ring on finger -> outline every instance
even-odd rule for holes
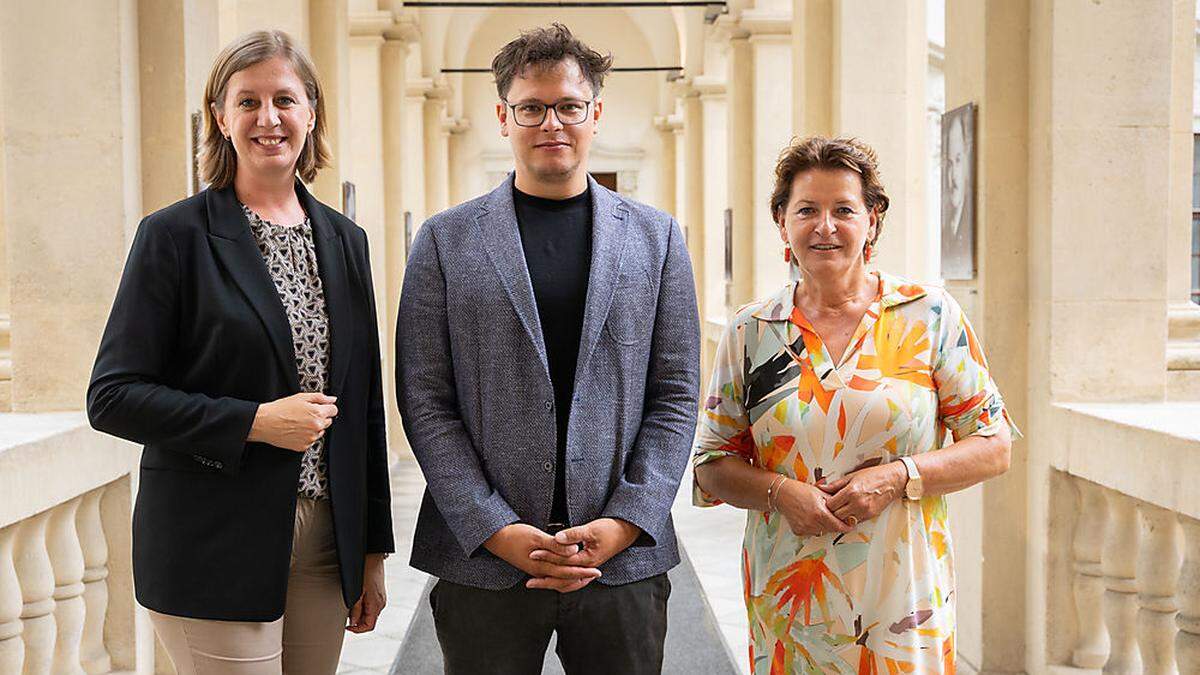
[[[850,527],[855,527],[859,523],[859,519],[854,515],[848,515],[845,521]]]

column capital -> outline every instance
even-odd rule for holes
[[[436,86],[431,78],[420,77],[422,78],[410,78],[407,83],[406,92],[406,96],[417,98],[425,98],[429,92],[433,90]]]
[[[718,42],[723,43],[738,39],[746,39],[750,36],[750,32],[740,24],[740,18],[729,14],[725,14],[718,17],[712,25],[712,37]]]
[[[414,17],[410,14],[402,14],[394,15],[392,23],[384,32],[385,39],[398,41],[406,44],[418,42],[421,37],[419,25]]]
[[[792,28],[792,12],[785,11],[756,9],[750,9],[742,12],[738,18],[738,23],[743,30],[749,34],[752,39],[763,38],[782,38],[790,36]]]
[[[698,96],[699,92],[692,86],[693,78],[684,76],[672,81],[668,85],[670,93],[675,97],[680,98],[684,98]]]
[[[702,100],[708,98],[720,97],[726,95],[726,83],[723,79],[710,76],[701,76],[693,79],[692,84],[693,89],[699,93]]]
[[[469,119],[464,117],[458,117],[448,116],[442,119],[442,128],[447,133],[453,135],[463,134],[471,128],[471,124]]]
[[[683,129],[683,118],[675,113],[670,115],[660,115],[654,117],[654,125],[657,130],[665,132],[677,132]]]
[[[443,101],[449,99],[452,93],[452,88],[448,83],[444,75],[441,74],[429,80],[431,84],[424,94],[427,99],[433,101]]]
[[[380,37],[393,25],[394,21],[392,13],[387,11],[376,11],[374,12],[357,12],[350,14],[349,20],[350,37]]]

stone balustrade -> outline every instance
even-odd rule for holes
[[[1200,672],[1200,491],[1194,482],[1200,470],[1200,406],[1192,404],[1147,405],[1141,406],[1094,405],[1060,406],[1064,444],[1052,463],[1059,472],[1055,482],[1074,491],[1067,564],[1071,581],[1062,591],[1069,594],[1075,629],[1068,663],[1053,672],[1094,671],[1158,675]]]
[[[135,604],[129,556],[129,524],[138,453],[134,446],[91,431],[81,413],[48,414],[0,414],[0,673],[87,675],[115,672],[154,672],[153,643],[148,623]]]

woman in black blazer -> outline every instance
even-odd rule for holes
[[[296,176],[310,182],[329,157],[324,140],[324,104],[311,62],[283,32],[263,30],[240,38],[219,54],[206,87],[205,177],[211,188],[146,217],[139,226],[100,347],[88,392],[88,413],[94,428],[144,445],[133,527],[135,590],[181,675],[201,670],[236,673],[335,673],[345,630],[369,632],[385,602],[382,559],[393,550],[386,442],[376,313],[365,232],[310,195]]]

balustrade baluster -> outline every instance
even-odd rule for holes
[[[1101,668],[1108,659],[1110,644],[1103,613],[1104,583],[1101,563],[1108,520],[1108,503],[1101,488],[1087,481],[1073,479],[1079,494],[1079,514],[1074,533],[1072,546],[1074,575],[1073,588],[1078,629],[1078,634],[1072,656],[1073,665],[1083,668]]]
[[[14,562],[24,602],[21,617],[23,624],[22,638],[24,643],[23,675],[42,675],[50,672],[54,651],[56,631],[54,608],[55,579],[45,540],[50,511],[25,519],[20,525],[16,539]]]
[[[1105,577],[1105,616],[1110,642],[1110,654],[1103,671],[1107,673],[1136,675],[1142,672],[1142,665],[1137,638],[1138,591],[1136,575],[1141,526],[1136,503],[1132,498],[1111,490],[1104,490],[1112,519],[1106,533],[1102,564]]]
[[[0,530],[0,673],[21,673],[24,656],[24,647],[21,635],[22,631],[21,615],[23,606],[21,588],[13,562],[14,545],[19,525],[13,525]]]
[[[80,663],[80,647],[86,610],[83,594],[84,562],[76,527],[76,516],[81,499],[78,497],[52,509],[47,535],[47,547],[55,577],[55,607],[56,637],[52,670],[55,675],[85,675]]]
[[[1175,594],[1183,553],[1182,535],[1175,512],[1143,503],[1140,509],[1143,517],[1145,538],[1142,544],[1137,570],[1139,594],[1138,641],[1145,675],[1177,675],[1174,644],[1175,640],[1177,607]]]
[[[1200,520],[1184,517],[1180,517],[1180,524],[1183,533],[1185,556],[1178,584],[1177,600],[1179,609],[1177,617],[1178,632],[1175,641],[1175,651],[1179,672],[1187,674],[1200,673]]]
[[[85,568],[83,578],[86,611],[81,644],[81,660],[84,671],[91,675],[109,672],[112,668],[111,659],[104,642],[104,627],[108,604],[107,566],[108,550],[102,523],[100,506],[106,487],[101,487],[84,495],[77,518],[77,525]]]

